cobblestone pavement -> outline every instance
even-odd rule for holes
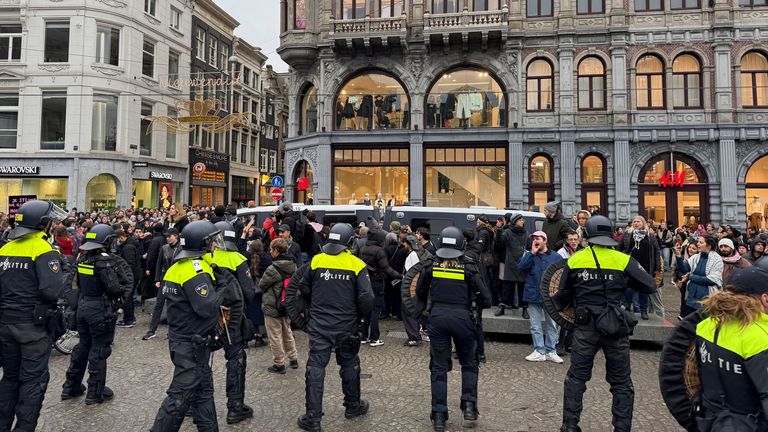
[[[165,327],[161,326],[158,337],[150,341],[141,341],[148,324],[148,316],[138,311],[139,325],[131,329],[118,329],[112,356],[109,361],[108,385],[115,391],[116,399],[101,406],[86,407],[81,399],[63,402],[58,399],[69,358],[54,352],[50,362],[51,379],[39,425],[40,431],[147,431],[152,422],[172,376]],[[428,344],[418,347],[403,347],[404,335],[401,322],[388,320],[381,323],[386,345],[374,348],[367,346],[361,348],[363,397],[371,402],[371,411],[366,417],[349,421],[344,419],[338,367],[332,359],[327,372],[323,425],[325,431],[430,431],[429,413],[430,402],[428,360]],[[488,361],[480,370],[478,431],[557,431],[561,420],[563,382],[569,363],[567,356],[563,365],[525,362],[524,357],[531,352],[530,338],[492,338],[486,346]],[[248,348],[247,403],[254,407],[256,418],[234,426],[226,425],[225,372],[223,354],[217,351],[213,362],[217,410],[221,431],[294,431],[296,418],[304,411],[304,365],[307,353],[307,339],[305,334],[296,331],[301,367],[278,376],[265,372],[272,360],[269,348]],[[659,393],[657,374],[659,345],[634,345],[631,358],[636,392],[633,430],[645,432],[682,431],[669,415]],[[585,396],[582,426],[584,431],[610,431],[611,394],[604,380],[605,373],[603,357],[599,354],[596,360],[594,373]],[[461,430],[459,403],[460,375],[458,363],[454,362],[454,371],[449,374],[449,431]],[[667,318],[676,321],[675,293],[668,290],[663,297],[670,307]],[[182,428],[183,432],[197,430],[188,418]]]

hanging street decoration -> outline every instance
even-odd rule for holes
[[[255,114],[248,112],[230,114],[224,117],[218,117],[223,105],[219,99],[203,99],[202,95],[197,95],[194,100],[180,102],[176,102],[176,110],[179,114],[177,118],[166,116],[145,116],[151,123],[146,135],[153,133],[156,127],[164,127],[168,132],[179,134],[192,132],[196,126],[201,126],[204,132],[215,133],[226,132],[236,128],[251,129],[251,117]]]

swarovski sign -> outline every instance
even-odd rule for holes
[[[151,179],[168,180],[173,180],[173,174],[169,173],[150,171],[149,176]]]
[[[39,175],[39,166],[0,166],[0,175]]]

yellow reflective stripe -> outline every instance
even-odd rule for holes
[[[92,265],[84,263],[81,263],[77,265],[80,267],[90,268],[93,269],[94,267],[94,265]]]
[[[717,345],[738,355],[745,359],[748,359],[767,350],[768,350],[768,314],[761,314],[754,323],[745,328],[738,321],[731,321],[721,324],[718,338]],[[708,318],[698,323],[696,331],[697,335],[714,344],[714,335],[719,323],[715,318]]]
[[[199,274],[195,268],[194,262],[199,263],[203,273],[207,273],[214,281],[215,279],[212,269],[208,263],[204,260],[189,258],[178,261],[171,266],[165,274],[164,281],[176,284],[180,286]]]
[[[453,268],[448,268],[438,267],[437,270],[445,272],[458,273],[459,273],[463,274],[465,270]]]
[[[361,260],[353,255],[348,250],[336,255],[330,255],[323,253],[315,255],[311,263],[311,269],[315,270],[319,268],[323,268],[350,271],[358,275],[367,265]]]
[[[91,268],[78,267],[78,272],[79,274],[90,275],[94,275],[94,270],[95,269]]]
[[[221,267],[235,271],[239,265],[248,260],[243,255],[238,252],[221,250],[217,250],[212,254],[208,253],[203,255],[203,259],[210,264],[215,264]]]
[[[598,258],[601,268],[605,270],[613,270],[624,271],[628,264],[630,257],[629,255],[604,247],[596,246],[594,249],[595,254]],[[572,255],[568,260],[568,266],[572,269],[596,269],[597,267],[590,248],[585,248]]]
[[[41,232],[36,234],[24,236],[18,239],[9,242],[0,249],[0,256],[8,256],[29,258],[34,261],[39,256],[48,252],[55,251],[49,243],[42,238],[45,234]]]
[[[451,272],[444,269],[433,269],[433,277],[445,279],[458,280],[464,280],[464,272],[459,273]]]

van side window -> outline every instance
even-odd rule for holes
[[[536,231],[540,231],[544,228],[543,227],[544,220],[536,220],[535,223]]]
[[[439,235],[442,230],[447,227],[456,225],[455,221],[448,219],[434,219],[414,218],[411,222],[411,228],[414,232],[421,227],[425,227],[429,230],[431,234],[435,235]]]

